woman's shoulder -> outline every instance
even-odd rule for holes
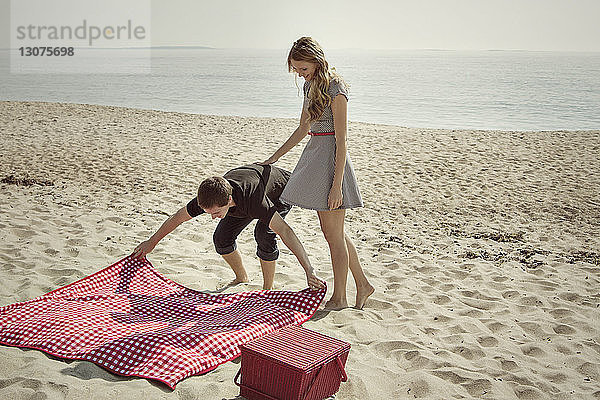
[[[337,76],[335,76],[330,79],[328,92],[332,98],[339,94],[343,94],[347,99],[348,97],[348,85],[341,77]]]

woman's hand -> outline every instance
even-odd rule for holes
[[[307,271],[306,274],[307,279],[307,283],[310,289],[314,290],[318,290],[323,289],[326,287],[324,281],[323,281],[314,274],[314,271]]]
[[[337,185],[333,185],[331,189],[330,190],[328,198],[328,205],[330,210],[333,210],[338,208],[342,205],[343,201],[343,197],[342,190],[341,186],[337,188]]]
[[[266,160],[262,162],[258,163],[261,165],[268,165],[273,164],[278,161],[276,160],[278,159],[274,159],[273,157],[271,157]]]

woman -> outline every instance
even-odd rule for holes
[[[316,41],[309,37],[302,37],[294,43],[289,53],[287,61],[289,71],[294,72],[305,79],[304,90],[304,101],[299,126],[290,137],[264,164],[271,164],[275,162],[301,141],[307,134],[311,136],[280,198],[284,202],[304,208],[316,210],[320,221],[320,226],[329,245],[334,275],[334,287],[333,294],[325,307],[331,309],[342,309],[348,306],[346,295],[347,272],[349,268],[355,280],[357,291],[355,308],[362,309],[368,297],[374,292],[374,288],[368,281],[361,267],[355,246],[344,230],[345,209],[363,206],[351,163],[347,155],[347,86],[343,80],[334,70],[329,68],[322,49]]]

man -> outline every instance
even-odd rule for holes
[[[213,235],[213,240],[216,250],[232,268],[236,277],[232,284],[248,282],[248,277],[236,244],[236,238],[242,230],[254,220],[258,219],[254,233],[257,244],[257,252],[263,274],[263,289],[272,290],[276,263],[279,253],[277,246],[276,235],[280,236],[284,243],[294,254],[305,271],[309,287],[313,289],[324,288],[324,283],[315,274],[305,250],[290,226],[283,219],[292,207],[281,202],[279,197],[290,177],[289,172],[271,165],[252,164],[233,169],[221,177],[208,178],[200,184],[197,195],[189,203],[167,219],[153,236],[136,247],[132,255],[139,258],[144,257],[154,249],[158,242],[184,222],[203,213],[210,214],[213,219],[217,218],[221,219]]]

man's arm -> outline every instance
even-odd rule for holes
[[[321,289],[325,287],[324,282],[319,279],[314,273],[314,269],[311,265],[307,254],[301,243],[292,229],[283,219],[278,212],[275,212],[270,222],[269,226],[274,232],[278,234],[284,243],[292,252],[296,257],[304,269],[307,277],[307,284],[313,289]]]
[[[188,213],[185,206],[167,219],[158,230],[158,231],[147,240],[138,245],[133,251],[132,256],[136,258],[140,258],[144,257],[153,250],[158,243],[167,235],[177,228],[181,224],[193,218]]]

